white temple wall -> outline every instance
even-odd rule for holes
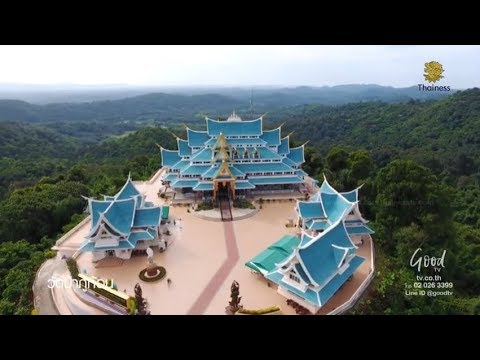
[[[142,242],[137,242],[135,249],[138,250],[145,250],[149,247],[156,246],[158,245],[158,240],[156,239],[152,239],[154,240],[142,240]]]
[[[118,246],[118,238],[116,237],[107,237],[103,238],[97,238],[95,242],[95,247],[114,247]]]
[[[281,295],[288,299],[292,299],[293,300],[310,311],[311,313],[315,314],[319,311],[320,307],[313,305],[306,301],[302,298],[295,294],[287,290],[280,286],[278,286],[277,292]]]
[[[92,261],[95,262],[100,260],[106,257],[106,252],[104,251],[93,251],[92,254]]]
[[[119,250],[115,250],[115,255],[117,258],[124,259],[130,259],[131,255],[131,250],[127,249],[117,249]]]

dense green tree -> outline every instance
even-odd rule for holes
[[[392,242],[395,229],[402,226],[408,226],[412,224],[418,224],[424,226],[433,226],[435,223],[438,227],[429,231],[441,234],[447,232],[451,213],[449,205],[449,192],[440,184],[428,169],[408,160],[395,160],[379,171],[376,181],[376,221],[386,227],[387,241]]]
[[[39,184],[34,187],[15,191],[4,201],[0,205],[0,237],[1,241],[11,241],[24,238],[31,242],[38,242],[44,235],[53,236],[56,232],[60,231],[62,226],[70,220],[71,216],[75,213],[81,212],[85,207],[85,202],[80,196],[88,196],[88,190],[86,186],[76,182],[67,182],[63,181],[56,184]]]
[[[305,146],[305,162],[303,166],[302,167],[308,174],[312,176],[319,175],[321,171],[322,171],[324,166],[323,163],[323,159],[318,151],[318,150],[313,147],[309,146]]]
[[[349,167],[350,169],[351,183],[356,184],[352,186],[357,186],[359,181],[366,179],[370,176],[374,168],[374,164],[372,159],[368,151],[364,150],[359,150],[349,153]]]
[[[326,162],[328,167],[331,171],[336,172],[347,167],[348,161],[348,152],[344,149],[340,147],[334,147],[328,151],[326,158]]]

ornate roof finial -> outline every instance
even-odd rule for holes
[[[242,119],[236,114],[235,109],[234,109],[232,114],[227,118],[227,121],[242,121]]]

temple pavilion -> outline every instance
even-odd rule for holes
[[[335,190],[325,178],[317,193],[308,201],[297,201],[296,210],[299,218],[297,223],[301,229],[301,236],[287,235],[266,249],[245,264],[255,272],[259,273],[278,285],[278,293],[297,302],[314,313],[318,312],[355,272],[366,259],[355,254],[359,245],[363,243],[363,237],[368,236],[374,232],[366,225],[367,220],[363,219],[358,208],[358,188],[349,192],[341,193]]]
[[[164,249],[165,245],[160,235],[160,227],[162,212],[162,208],[145,201],[145,196],[139,192],[131,180],[129,175],[127,181],[119,192],[114,196],[104,196],[104,200],[96,200],[88,197],[88,210],[91,216],[91,226],[85,241],[79,249],[83,252],[92,252],[94,262],[107,257],[115,257],[123,259],[129,259],[134,251],[144,252],[148,247],[157,246]]]
[[[320,232],[324,231],[340,219],[344,221],[347,232],[354,243],[359,244],[362,240],[362,236],[369,236],[375,232],[367,226],[368,220],[364,219],[360,213],[358,195],[361,186],[349,192],[339,192],[332,187],[324,176],[324,181],[316,194],[311,197],[308,201],[297,201],[295,209],[297,213],[298,217],[297,223],[302,230],[310,235],[315,235]],[[345,214],[343,213],[348,209],[350,210]]]
[[[233,198],[238,195],[242,196],[261,191],[282,192],[297,191],[307,175],[301,168],[304,158],[304,145],[291,149],[289,145],[289,135],[282,138],[281,133],[281,126],[272,130],[263,130],[263,117],[254,120],[244,121],[235,112],[225,121],[219,121],[205,117],[207,130],[203,131],[198,131],[187,128],[187,140],[177,138],[177,144],[178,150],[168,150],[161,147],[162,165],[166,170],[163,180],[169,182],[170,186],[177,191],[184,193],[194,193],[207,197],[212,196],[216,198],[219,193],[226,194]]]

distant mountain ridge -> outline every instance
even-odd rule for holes
[[[419,91],[417,87],[397,88],[375,85],[352,84],[329,87],[311,87],[307,86],[275,88],[276,87],[248,88],[162,88],[170,92],[160,92],[140,94],[142,88],[123,89],[105,88],[101,91],[93,87],[91,93],[85,90],[74,93],[64,92],[65,98],[74,99],[97,98],[97,101],[83,102],[64,102],[41,105],[18,100],[0,100],[0,121],[44,122],[61,121],[136,121],[141,122],[151,119],[164,122],[189,121],[200,119],[202,114],[212,114],[219,115],[231,112],[235,108],[240,113],[250,113],[252,104],[255,112],[264,112],[277,110],[286,107],[308,104],[331,105],[374,101],[390,103],[405,102],[411,99],[420,100],[431,100],[446,97],[456,92],[433,92]],[[136,95],[113,100],[104,99],[110,95],[130,94]],[[17,92],[14,96],[19,99],[25,93]],[[5,90],[0,85],[0,98]],[[45,91],[43,96],[49,95]]]

